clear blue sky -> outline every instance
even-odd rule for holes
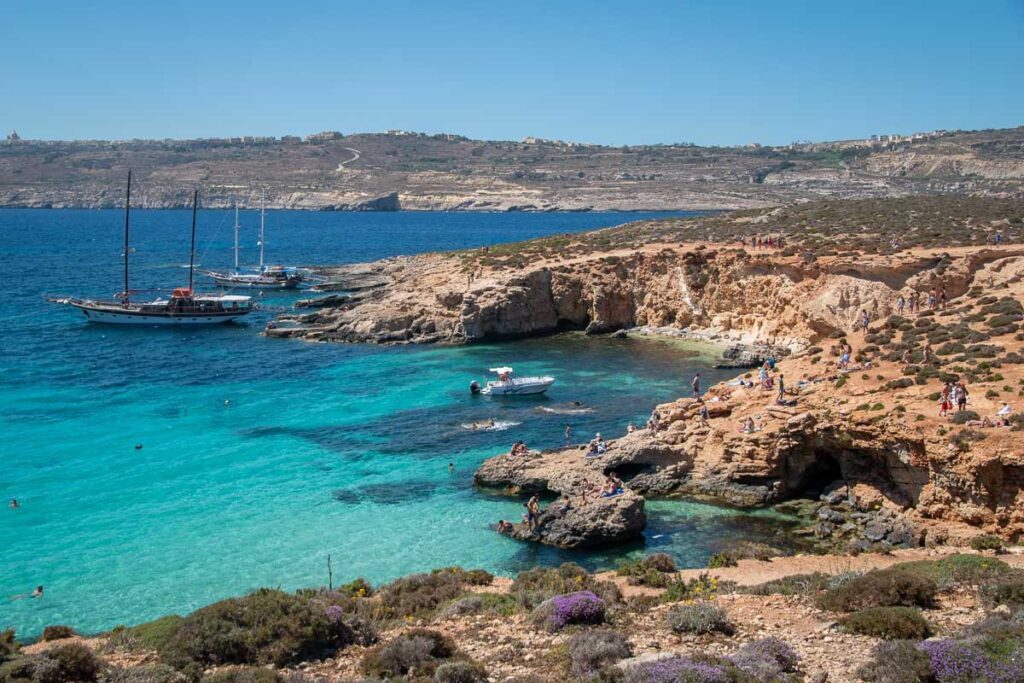
[[[327,129],[351,133],[400,128],[430,132],[453,132],[484,139],[518,139],[527,135],[613,144],[693,141],[700,144],[787,143],[797,139],[835,139],[939,128],[1009,127],[1024,124],[1024,0],[750,1],[532,0],[315,2],[140,0],[5,0],[0,6],[0,130],[17,129],[23,137],[56,139],[306,134]]]

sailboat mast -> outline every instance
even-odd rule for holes
[[[198,190],[195,190],[193,200],[192,225],[189,273],[189,292],[192,293],[194,274],[194,258],[195,244],[196,222],[198,195]]]
[[[131,173],[129,168],[126,196],[125,217],[123,259],[124,257],[124,281],[123,304],[129,303],[129,236],[130,214]]]
[[[239,213],[237,195],[235,198],[235,213],[234,236],[234,267],[237,274],[239,265]]]
[[[260,229],[259,240],[260,249],[259,258],[259,269],[262,273],[264,265],[264,233],[265,211],[265,188],[261,195]]]

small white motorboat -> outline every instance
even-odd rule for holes
[[[513,369],[509,367],[490,368],[490,372],[498,374],[498,381],[488,381],[479,392],[485,395],[527,395],[544,393],[556,380],[549,376],[513,378]]]

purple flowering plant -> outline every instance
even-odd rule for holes
[[[569,625],[576,624],[598,624],[603,623],[605,614],[605,602],[591,591],[579,591],[553,597],[538,608],[543,623],[552,630],[559,630]]]

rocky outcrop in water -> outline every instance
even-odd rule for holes
[[[537,526],[533,528],[526,524],[518,524],[510,536],[521,541],[542,543],[563,548],[577,548],[604,545],[632,540],[641,537],[646,524],[646,515],[644,511],[644,499],[636,493],[628,492],[609,498],[594,497],[586,504],[563,511],[558,508],[558,504],[553,504],[541,514]]]

